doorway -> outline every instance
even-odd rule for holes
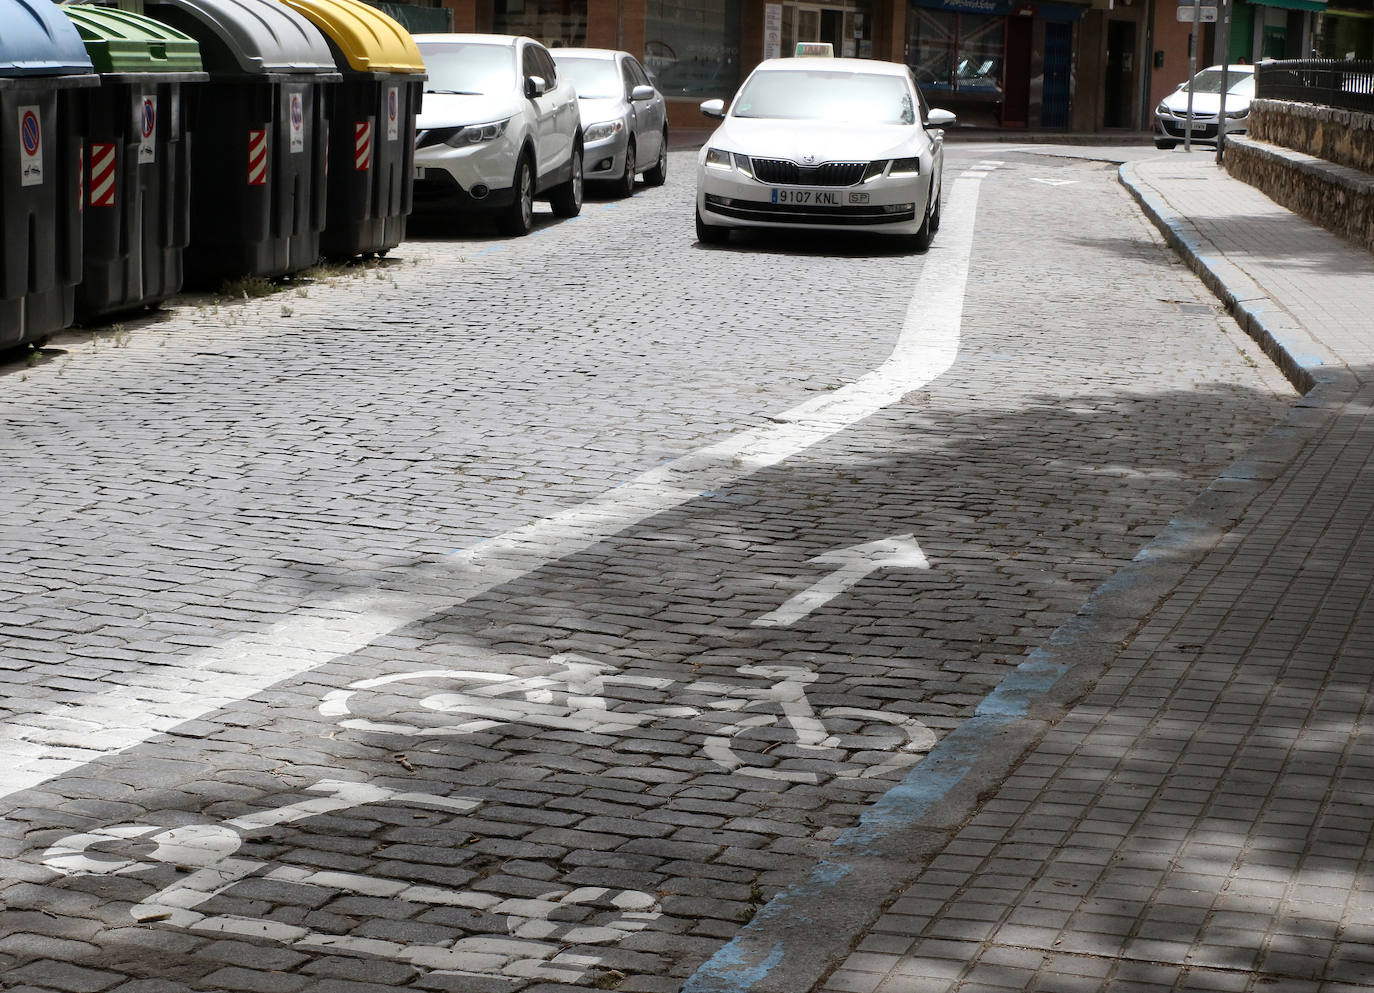
[[[856,5],[840,6],[825,6],[814,4],[786,3],[783,7],[781,50],[782,56],[792,56],[798,42],[830,42],[836,56],[867,57],[871,55],[871,42],[866,43],[866,19],[862,9],[856,9]]]
[[[1105,78],[1103,127],[1108,128],[1132,128],[1135,124],[1133,111],[1134,69],[1134,58],[1136,43],[1136,26],[1133,21],[1121,20],[1109,20],[1107,34],[1107,61]]]

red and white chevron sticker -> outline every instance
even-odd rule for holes
[[[262,186],[267,184],[267,130],[250,130],[248,146],[248,185],[255,186]]]
[[[92,142],[90,157],[90,206],[95,207],[115,207],[115,181],[116,145],[112,143]]]
[[[355,171],[364,171],[369,170],[372,162],[372,145],[373,141],[372,126],[371,121],[360,121],[355,123]]]

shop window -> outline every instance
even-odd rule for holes
[[[913,7],[909,21],[908,59],[920,86],[936,104],[940,103],[935,94],[952,92],[974,101],[993,103],[1001,102],[1005,48],[1005,21],[1003,17],[961,13],[917,7]]]
[[[740,0],[647,0],[645,28],[646,39],[644,64],[665,96],[730,99],[740,80]]]
[[[548,47],[581,47],[586,45],[587,0],[494,0],[492,32],[499,34],[524,35],[538,40]]]

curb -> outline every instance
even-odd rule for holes
[[[1354,379],[1350,372],[1244,273],[1224,258],[1188,221],[1142,185],[1129,162],[1117,174],[1153,222],[1304,396],[1289,415],[1228,467],[1126,565],[1089,595],[1083,606],[1012,670],[978,706],[973,717],[942,739],[920,764],[865,811],[858,824],[841,835],[804,880],[779,893],[732,939],[685,981],[681,993],[802,993],[813,989],[848,956],[859,939],[978,809],[982,793],[1004,780],[1070,707],[1093,687],[1107,667],[1196,564],[1237,524],[1254,500],[1295,461],[1308,439],[1327,425],[1332,407],[1350,394]]]
[[[1354,380],[1342,361],[1309,334],[1303,326],[1238,267],[1226,259],[1189,219],[1174,210],[1160,194],[1141,177],[1135,163],[1126,163],[1118,168],[1118,178],[1162,234],[1167,243],[1176,250],[1193,271],[1223,303],[1240,326],[1250,335],[1300,393],[1307,395],[1319,386],[1331,383],[1346,392],[1354,389]]]

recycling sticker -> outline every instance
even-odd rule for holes
[[[289,100],[290,133],[289,148],[291,153],[304,152],[304,123],[303,100],[302,94],[298,92],[291,92]]]
[[[19,106],[17,110],[20,141],[19,146],[19,157],[21,185],[26,186],[41,185],[43,181],[43,164],[42,131],[38,106]]]

